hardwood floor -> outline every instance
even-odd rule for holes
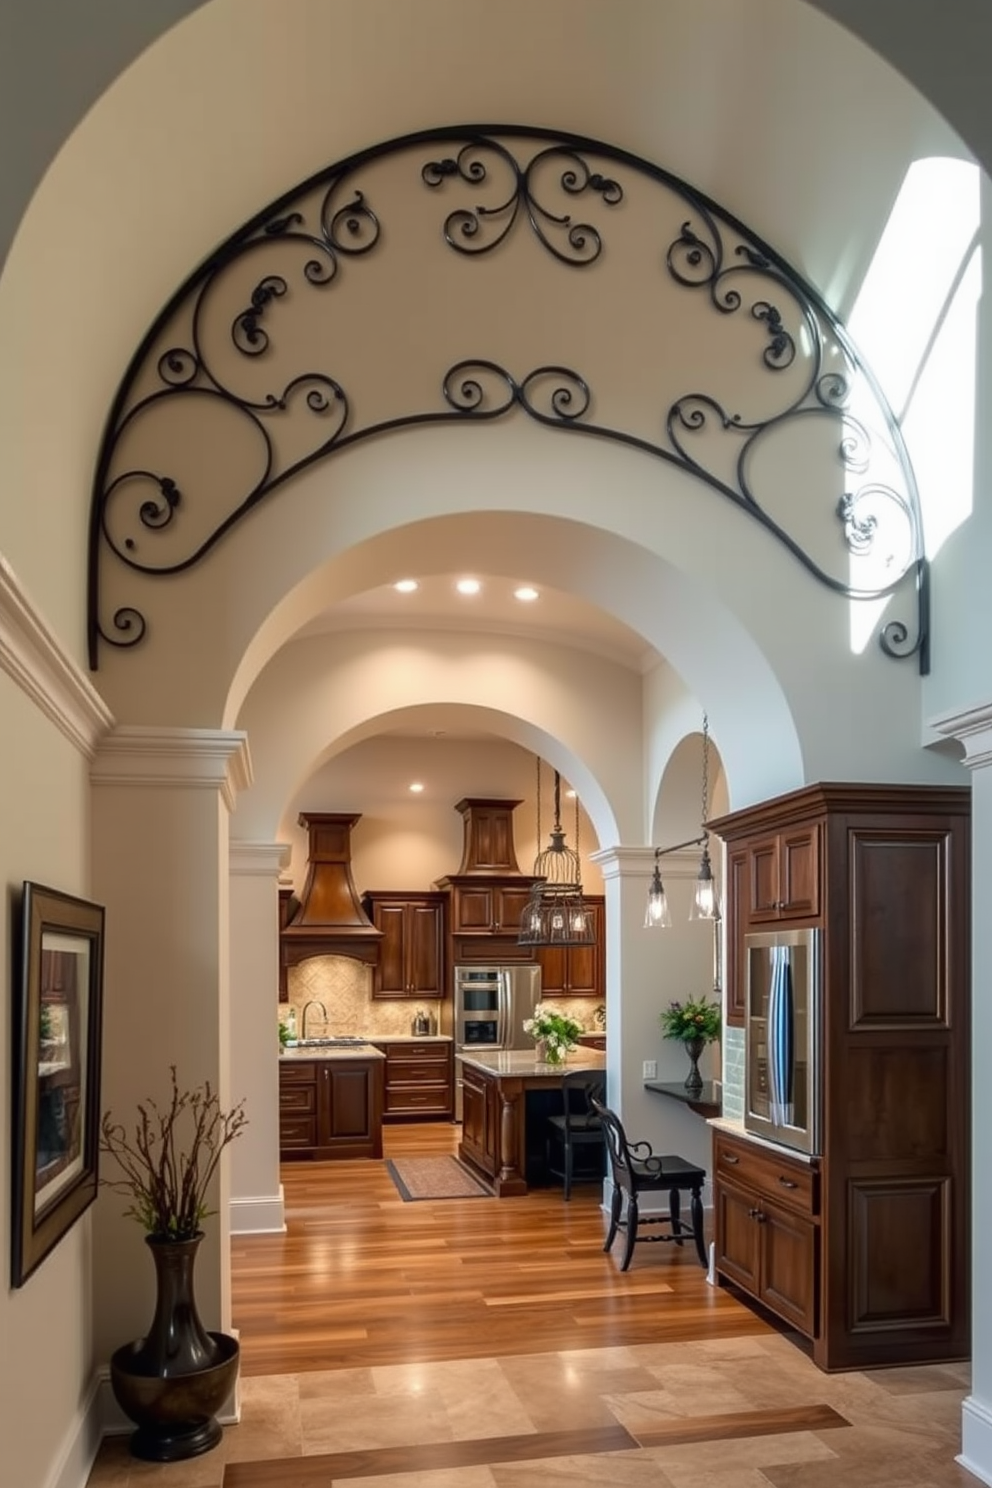
[[[90,1488],[327,1488],[352,1481],[392,1488],[602,1488],[963,1488],[975,1481],[953,1460],[960,1447],[960,1411],[970,1381],[967,1365],[949,1365],[826,1375],[781,1331],[705,1279],[692,1246],[638,1246],[628,1274],[602,1248],[604,1225],[596,1188],[581,1186],[566,1205],[558,1188],[505,1200],[478,1198],[403,1203],[382,1161],[285,1165],[286,1235],[237,1239],[232,1246],[234,1317],[241,1343],[240,1419],[205,1456],[159,1466],[131,1458],[126,1435],[104,1440],[89,1479]],[[458,1129],[446,1125],[388,1127],[385,1151],[392,1157],[451,1153]]]
[[[751,1336],[774,1331],[723,1288],[709,1287],[691,1245],[638,1246],[629,1272],[621,1275],[616,1259],[603,1253],[604,1222],[597,1185],[578,1185],[566,1205],[557,1186],[518,1198],[403,1202],[382,1162],[351,1161],[333,1164],[284,1163],[282,1171],[288,1226],[286,1235],[249,1237],[232,1241],[233,1322],[240,1332],[244,1375],[274,1374],[656,1342]],[[386,1157],[454,1152],[459,1128],[443,1123],[386,1127]]]

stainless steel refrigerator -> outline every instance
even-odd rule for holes
[[[458,1053],[467,1051],[533,1048],[533,1038],[523,1030],[523,1022],[532,1016],[541,995],[541,971],[539,965],[457,965],[454,970],[454,1031],[456,1066],[455,1117],[460,1121],[462,1113],[462,1081]]]

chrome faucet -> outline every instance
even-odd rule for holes
[[[305,1004],[302,1014],[302,1026],[301,1037],[305,1041],[307,1037],[307,1016],[310,1009],[314,1007],[318,1008],[322,1014],[325,1028],[328,1020],[327,1010],[323,1002],[315,999],[312,999]]]

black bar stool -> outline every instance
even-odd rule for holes
[[[636,1241],[673,1241],[680,1246],[687,1235],[694,1240],[700,1265],[708,1266],[703,1229],[702,1187],[706,1178],[705,1170],[677,1156],[655,1154],[647,1142],[629,1142],[619,1117],[594,1097],[591,1104],[602,1124],[610,1164],[613,1187],[609,1230],[604,1246],[605,1251],[610,1250],[618,1230],[624,1230],[626,1238],[621,1271],[628,1270]],[[670,1214],[639,1217],[639,1197],[642,1192],[668,1191]],[[686,1224],[681,1217],[680,1197],[683,1191],[689,1191],[691,1224]],[[670,1225],[670,1233],[645,1235],[639,1234],[639,1226]],[[626,1215],[620,1218],[626,1194]]]

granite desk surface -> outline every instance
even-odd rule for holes
[[[536,1079],[546,1078],[551,1081],[560,1081],[562,1074],[571,1071],[603,1071],[606,1067],[606,1057],[602,1051],[582,1047],[571,1052],[564,1065],[551,1065],[541,1059],[533,1049],[508,1050],[458,1050],[455,1057],[465,1065],[479,1070],[486,1074],[499,1077]]]

